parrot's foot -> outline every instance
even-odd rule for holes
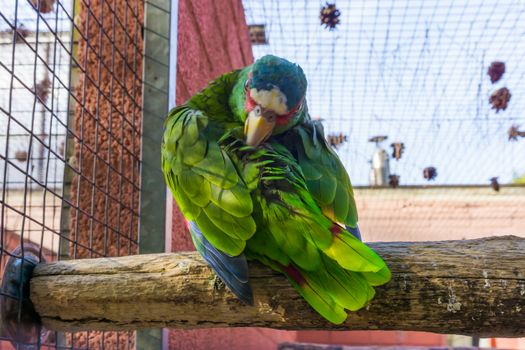
[[[225,289],[226,285],[225,284],[222,280],[218,275],[215,275],[214,280],[213,287],[214,285],[214,290],[219,291]]]

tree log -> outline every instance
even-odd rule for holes
[[[251,326],[284,329],[351,330],[405,330],[474,335],[485,337],[525,337],[525,239],[511,236],[459,241],[374,243],[370,245],[383,257],[393,272],[392,282],[377,288],[376,296],[369,306],[351,314],[343,325],[333,325],[323,319],[300,297],[283,276],[258,263],[250,263],[250,276],[254,294],[254,307],[243,304],[217,279],[211,270],[196,253],[156,254],[111,258],[66,261],[40,264],[35,268],[30,287],[30,297],[46,328],[64,331],[89,330],[121,330],[156,327],[165,327],[185,329],[201,327],[242,327]]]

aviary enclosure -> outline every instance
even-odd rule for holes
[[[523,336],[525,313],[524,241],[515,237],[473,241],[468,239],[506,235],[525,236],[525,125],[524,106],[525,6],[522,2],[360,1],[244,1],[237,6],[205,5],[179,0],[2,0],[0,8],[0,185],[1,349],[161,348],[166,345],[167,332],[135,329],[145,327],[267,326],[277,328],[330,329],[310,312],[297,312],[304,306],[285,283],[262,267],[253,268],[260,309],[240,308],[226,291],[215,291],[205,283],[187,285],[176,276],[194,276],[196,281],[208,281],[212,275],[193,254],[108,260],[108,265],[94,267],[89,259],[171,251],[187,245],[186,228],[166,195],[159,157],[164,115],[176,103],[181,103],[218,74],[242,66],[269,52],[301,64],[309,80],[308,98],[311,115],[322,120],[328,140],[344,162],[354,183],[364,241],[374,241],[394,272],[394,280],[379,292],[385,298],[345,324],[348,329],[407,329],[489,336]],[[135,297],[146,302],[166,307],[166,313],[151,308],[137,319],[110,298],[120,290],[125,291],[130,311]],[[142,282],[130,286],[134,273],[150,273],[152,281],[165,288],[178,288],[186,294],[171,296],[145,293]],[[201,58],[185,46],[190,21],[200,32]],[[45,262],[77,260],[57,271],[46,270]],[[31,304],[27,290],[30,272],[40,262],[31,293]],[[394,243],[404,241],[440,241],[453,239],[467,241],[444,243]],[[229,56],[229,65],[213,61],[214,54]],[[170,279],[162,279],[163,263],[173,269]],[[190,77],[205,64],[207,69],[197,82]],[[189,312],[198,308],[209,308],[211,316]],[[220,40],[210,40],[209,28],[215,28]],[[275,302],[270,290],[284,289]],[[90,292],[103,286],[101,294],[90,299]],[[238,42],[251,42],[251,52]],[[202,292],[188,302],[196,287]],[[53,285],[63,285],[64,290],[53,290]],[[139,264],[154,266],[143,271]],[[82,280],[91,273],[96,279]],[[180,309],[169,309],[178,301]],[[188,313],[183,317],[168,312]]]

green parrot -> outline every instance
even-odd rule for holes
[[[284,274],[302,297],[321,315],[332,323],[341,324],[347,317],[346,310],[355,311],[367,305],[375,294],[374,287],[389,282],[391,273],[381,258],[360,240],[354,196],[349,176],[338,157],[327,144],[321,124],[310,119],[305,98],[307,79],[299,66],[279,57],[268,55],[257,60],[253,65],[226,74],[218,78],[184,104],[171,110],[166,120],[162,149],[162,166],[166,181],[183,214],[188,221],[192,239],[197,250],[229,288],[245,303],[253,304],[252,290],[250,286],[247,259],[254,259]]]

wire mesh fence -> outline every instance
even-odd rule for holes
[[[458,239],[500,234],[524,235],[525,219],[523,212],[525,189],[521,183],[525,177],[525,140],[518,135],[525,123],[523,78],[525,74],[524,55],[525,3],[509,0],[488,3],[481,0],[465,2],[443,1],[263,1],[243,0],[246,18],[252,29],[254,58],[267,54],[282,56],[302,66],[308,79],[307,97],[310,114],[322,120],[326,135],[345,164],[355,187],[362,230],[366,240],[391,240]]]
[[[309,80],[308,99],[311,115],[322,119],[327,134],[348,136],[336,149],[348,168],[355,185],[368,187],[370,163],[376,145],[368,139],[381,134],[389,137],[379,144],[391,155],[393,150],[390,145],[397,142],[405,144],[404,153],[399,160],[390,159],[391,173],[399,175],[400,185],[489,185],[491,177],[499,177],[499,183],[509,183],[525,173],[523,158],[525,142],[509,142],[508,130],[514,125],[523,124],[524,89],[521,82],[525,74],[524,57],[524,3],[510,0],[487,3],[481,0],[465,2],[439,1],[332,1],[339,13],[338,22],[332,30],[323,25],[321,9],[327,6],[325,1],[258,1],[244,0],[247,23],[264,25],[267,44],[253,46],[255,58],[270,53],[286,57],[302,66]],[[492,93],[504,87],[509,89],[511,96],[506,109],[496,109],[489,101]],[[492,62],[505,63],[506,71],[493,83],[487,73]],[[431,166],[437,168],[437,175],[430,183],[423,175],[423,169]]]
[[[0,4],[0,186],[2,190],[0,201],[0,266],[4,267],[9,258],[22,261],[31,251],[41,261],[136,254],[138,249],[139,196],[140,186],[140,151],[142,114],[143,0],[2,0]],[[65,334],[46,332],[35,338],[19,338],[18,343],[12,342],[17,333],[23,332],[21,325],[22,304],[18,295],[2,293],[2,298],[18,306],[18,316],[8,324],[3,323],[0,338],[0,349],[23,348],[134,348],[134,332],[114,333],[86,332]],[[18,246],[23,247],[15,254],[11,253]]]

